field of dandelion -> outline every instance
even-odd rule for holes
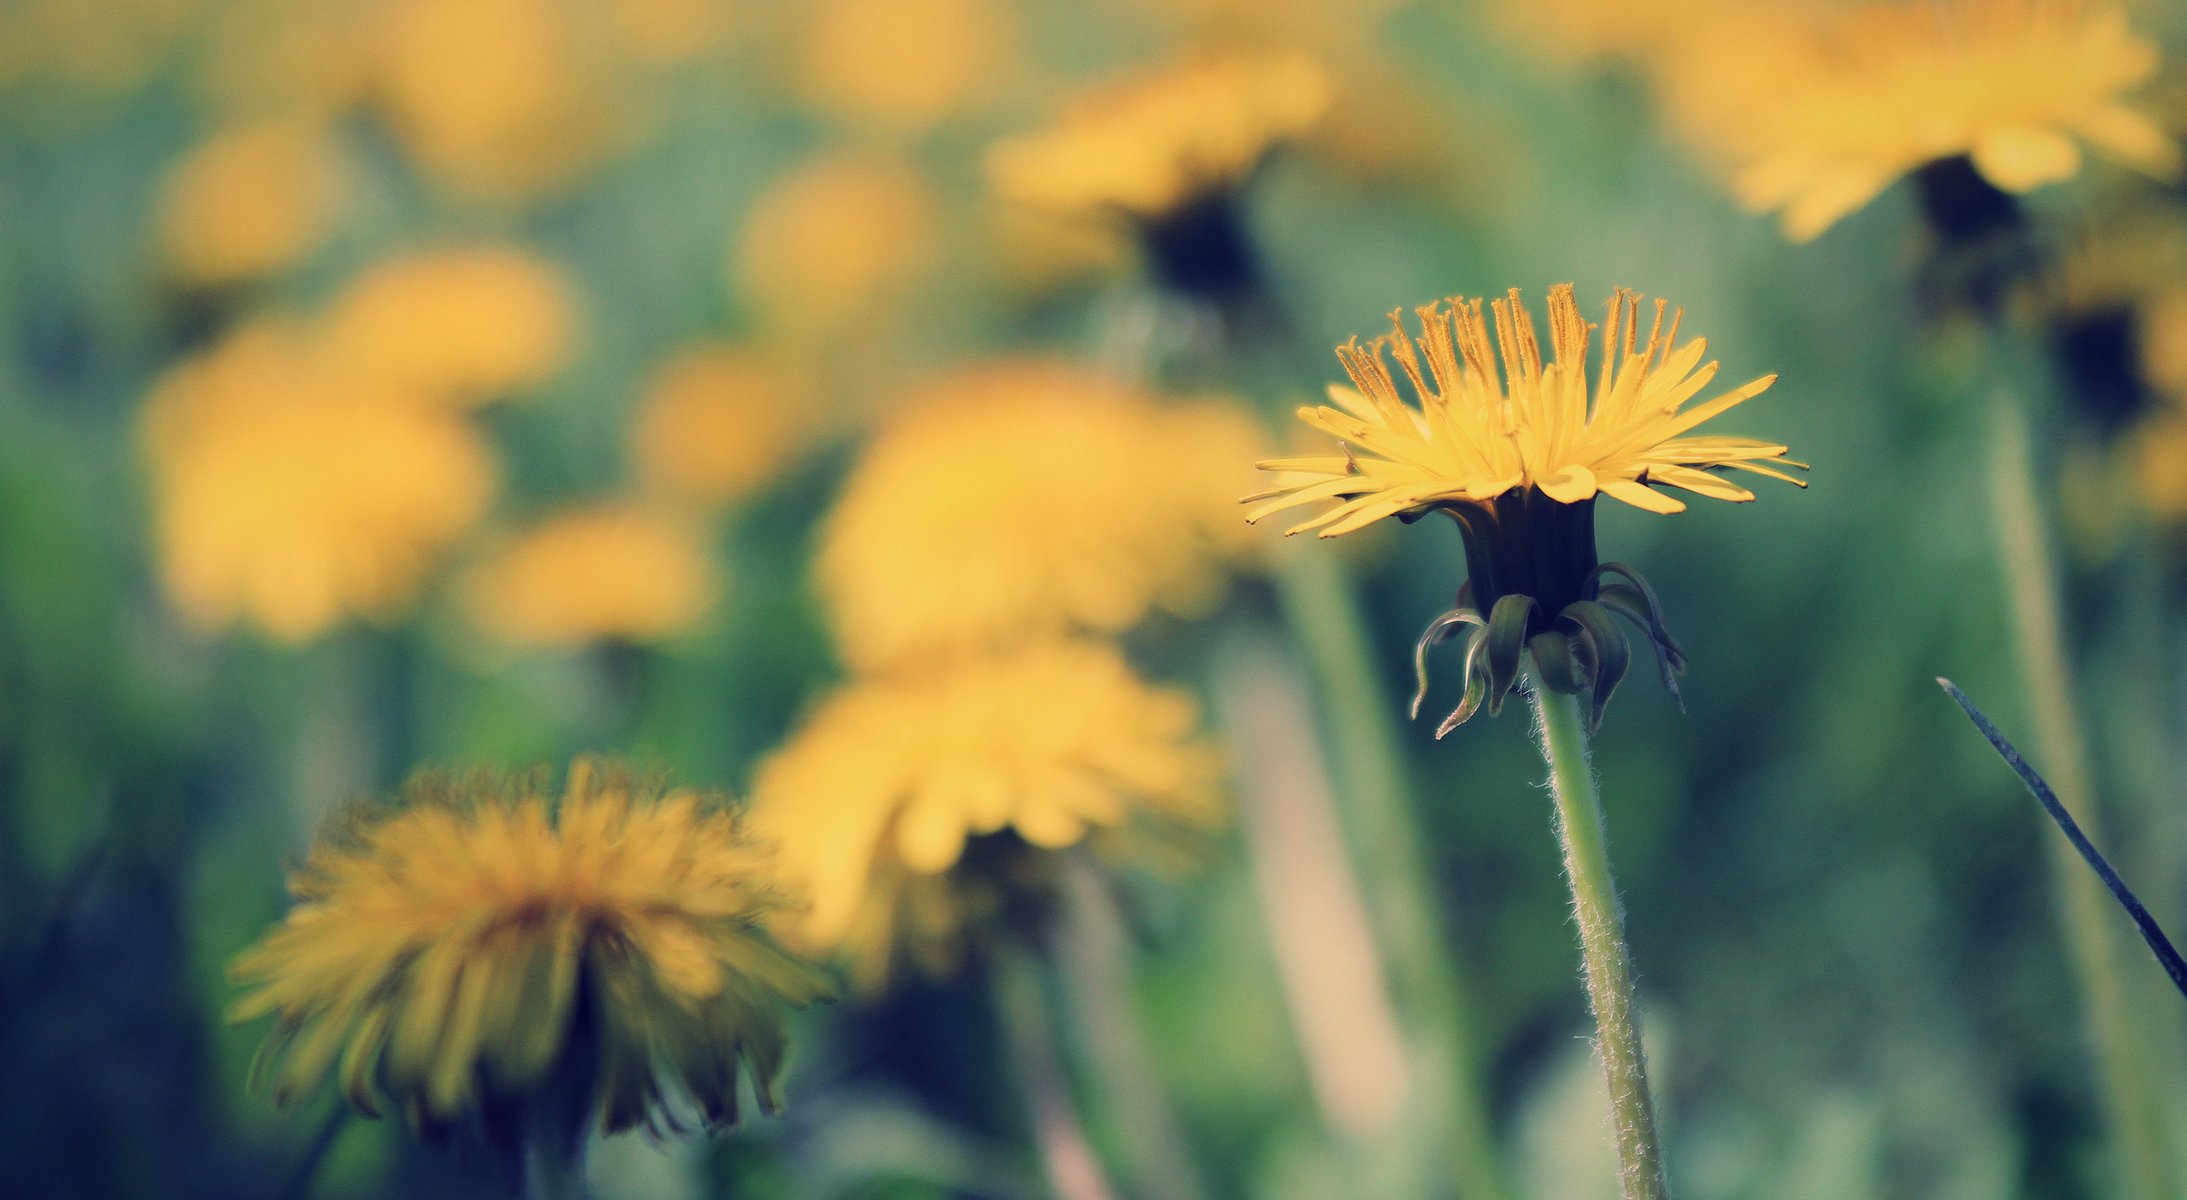
[[[1513,0],[0,0],[0,1195],[49,1198],[1409,1200],[2187,1197],[2187,1009],[2128,917],[1935,681],[1949,675],[2028,756],[2160,926],[2187,928],[2187,300],[2187,8],[2090,0]]]

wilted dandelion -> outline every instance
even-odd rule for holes
[[[1251,421],[1235,410],[1201,407],[1163,408],[1141,394],[1059,361],[1028,360],[992,364],[940,380],[916,394],[869,446],[827,520],[816,570],[839,643],[848,661],[868,668],[1002,644],[1032,633],[1123,630],[1158,608],[1192,611],[1216,595],[1225,562],[1242,551],[1232,513],[1237,456],[1257,445]]]
[[[447,409],[334,372],[288,328],[268,324],[246,327],[204,355],[172,369],[148,400],[142,417],[163,583],[184,616],[209,629],[244,620],[285,641],[308,640],[349,616],[383,621],[406,608],[433,559],[481,515],[495,485],[496,465],[475,431]]]
[[[647,485],[673,499],[717,506],[740,498],[774,477],[793,453],[802,437],[817,423],[821,398],[807,367],[779,354],[730,345],[703,345],[681,350],[662,363],[652,374],[631,432],[630,454],[638,473]]]
[[[1721,94],[1712,133],[1740,166],[1734,188],[1741,202],[1755,211],[1782,211],[1785,233],[1797,241],[1813,238],[1896,181],[1938,163],[1964,163],[1995,189],[2016,194],[2071,177],[2081,166],[2081,143],[2122,164],[2165,178],[2177,174],[2180,150],[2127,95],[2153,77],[2160,61],[2155,46],[2131,30],[2122,11],[2105,5],[2066,0],[1901,0],[1813,16],[1794,29],[1771,74],[1747,77],[1754,86]]]
[[[419,774],[389,806],[363,809],[320,841],[289,883],[297,903],[281,924],[235,962],[235,975],[252,990],[233,1009],[233,1019],[277,1018],[253,1071],[284,1104],[308,1094],[332,1073],[351,1106],[373,1117],[390,1101],[427,1135],[469,1126],[496,1140],[537,1134],[541,1119],[567,1119],[554,1134],[577,1141],[591,1129],[678,1128],[689,1105],[709,1127],[736,1119],[739,1075],[748,1076],[764,1112],[776,1112],[785,1047],[784,1010],[825,996],[824,978],[780,947],[763,927],[783,906],[770,883],[769,858],[719,796],[675,787],[612,762],[575,761],[561,790],[544,771],[525,776]]]
[[[471,571],[465,586],[474,621],[497,640],[524,645],[573,646],[592,641],[656,642],[686,631],[699,620],[720,590],[701,530],[683,518],[628,506],[599,505],[562,511],[523,531]]]
[[[825,700],[796,735],[761,766],[754,783],[753,827],[780,848],[783,885],[811,907],[784,915],[785,935],[795,946],[847,956],[859,981],[877,987],[902,958],[935,972],[954,966],[965,945],[1021,922],[1051,898],[1052,853],[1087,842],[1132,860],[1176,861],[1178,834],[1210,828],[1221,819],[1215,754],[1198,736],[1196,707],[1186,695],[1143,683],[1114,650],[1095,642],[1038,642],[995,657],[965,659],[916,674],[855,682]]]
[[[296,265],[326,237],[339,201],[342,165],[328,129],[315,122],[278,119],[234,127],[198,145],[175,166],[162,188],[158,221],[162,251],[173,276],[185,283],[217,286],[260,278]]]
[[[507,245],[427,252],[386,260],[364,271],[335,299],[321,326],[325,351],[344,371],[414,393],[475,405],[510,396],[549,379],[572,355],[577,322],[571,284],[559,269],[528,251]]]

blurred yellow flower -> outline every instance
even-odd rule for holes
[[[2187,286],[2174,286],[2147,302],[2141,330],[2143,366],[2152,384],[2176,401],[2187,403]]]
[[[934,257],[938,228],[937,204],[925,180],[912,165],[891,159],[844,154],[812,160],[776,180],[754,202],[735,241],[732,273],[740,291],[767,323],[794,334],[817,334],[838,330],[867,317],[903,294]]]
[[[781,906],[770,884],[769,855],[752,841],[719,796],[674,787],[618,764],[579,759],[559,795],[544,771],[525,777],[423,774],[409,781],[393,806],[367,810],[323,840],[289,882],[297,904],[282,923],[235,963],[235,975],[253,989],[232,1011],[237,1021],[278,1016],[254,1070],[284,1104],[306,1095],[333,1071],[352,1107],[378,1117],[384,1096],[429,1132],[486,1108],[521,1109],[561,1085],[586,1088],[584,1111],[610,1133],[640,1124],[673,1125],[687,1096],[710,1126],[735,1120],[739,1073],[749,1076],[763,1112],[776,1112],[786,1039],[783,1009],[821,999],[829,989],[818,973],[780,948],[761,926]]]
[[[191,21],[198,16],[202,0],[15,0],[0,8],[0,84],[58,85],[71,90],[108,94],[121,93],[144,82],[182,41]]]
[[[1004,198],[1036,207],[1089,215],[1157,220],[1248,177],[1274,146],[1309,129],[1328,107],[1332,95],[1327,73],[1315,60],[1292,53],[1240,53],[1198,56],[1120,80],[1082,97],[1049,129],[1002,141],[988,155],[989,175]]]
[[[1865,204],[1898,178],[1934,161],[1966,156],[1988,182],[2007,192],[2022,192],[2075,175],[2082,157],[2076,138],[2123,164],[2166,178],[2180,170],[2180,150],[2145,113],[2126,102],[2126,93],[2153,78],[2160,61],[2156,47],[2129,28],[2122,11],[2077,0],[1899,0],[1815,17],[1801,25],[1792,53],[1773,53],[1776,71],[1742,75],[1753,85],[1718,95],[1714,134],[1740,168],[1733,182],[1739,200],[1753,211],[1781,211],[1784,230],[1794,240],[1808,240]]]
[[[564,183],[614,147],[625,118],[611,75],[610,47],[570,22],[587,9],[553,0],[394,0],[388,10],[374,92],[401,147],[430,176],[461,198],[496,201],[525,198]]]
[[[1416,341],[1393,311],[1391,333],[1363,346],[1356,339],[1337,349],[1354,386],[1332,385],[1329,406],[1300,408],[1300,420],[1341,440],[1341,455],[1270,460],[1261,466],[1288,475],[1247,518],[1252,521],[1297,506],[1335,500],[1331,508],[1286,531],[1338,536],[1391,516],[1488,506],[1507,494],[1534,491],[1562,506],[1589,502],[1600,494],[1652,512],[1681,512],[1684,503],[1657,490],[1664,485],[1731,502],[1752,500],[1753,493],[1713,472],[1733,468],[1798,484],[1784,445],[1739,438],[1682,435],[1769,388],[1776,376],[1760,377],[1694,407],[1686,407],[1718,374],[1703,339],[1677,340],[1682,309],[1664,326],[1666,304],[1657,300],[1647,340],[1639,340],[1641,296],[1620,288],[1609,303],[1600,375],[1590,398],[1587,361],[1594,324],[1582,318],[1570,284],[1550,289],[1551,363],[1543,364],[1532,318],[1516,289],[1492,303],[1494,342],[1480,300],[1462,298],[1417,309],[1422,334]],[[1389,360],[1400,366],[1417,402],[1407,405]]]
[[[675,64],[695,59],[722,45],[734,26],[734,10],[742,7],[740,0],[610,0],[608,7],[618,39],[633,59],[660,64]]]
[[[285,642],[309,639],[349,616],[386,620],[408,606],[427,568],[444,547],[479,518],[495,487],[496,467],[482,439],[454,413],[331,371],[290,329],[263,324],[243,329],[206,354],[170,370],[148,401],[143,417],[161,572],[167,591],[186,617],[207,629],[246,620]]]
[[[889,665],[1071,628],[1110,632],[1130,627],[1158,606],[1189,611],[1213,598],[1221,581],[1222,559],[1236,549],[1235,495],[1247,478],[1231,455],[1255,445],[1249,421],[1157,406],[1149,398],[1064,362],[1025,360],[994,363],[939,380],[920,391],[867,448],[825,524],[816,572],[844,656],[859,667]]]
[[[734,501],[772,478],[794,451],[800,438],[814,423],[819,402],[815,384],[804,369],[783,357],[728,344],[689,347],[668,359],[653,374],[631,432],[631,454],[639,476],[650,487],[673,499],[712,505]]]
[[[646,643],[670,638],[692,627],[715,599],[720,587],[700,529],[676,517],[624,506],[600,505],[563,511],[524,531],[470,573],[465,590],[476,623],[496,638],[513,644],[571,646],[602,638]]]
[[[811,907],[786,915],[783,933],[791,945],[847,955],[862,986],[878,986],[903,956],[934,972],[949,968],[964,922],[996,920],[1040,885],[1043,860],[1027,851],[1056,851],[1093,838],[1123,856],[1177,851],[1176,837],[1221,821],[1218,757],[1198,736],[1196,707],[1184,693],[1151,687],[1137,678],[1116,651],[1099,643],[1043,642],[999,658],[962,660],[925,673],[852,683],[827,699],[791,741],[760,765],[751,815],[754,832],[779,848],[783,887]]]
[[[193,64],[197,87],[214,109],[228,113],[274,115],[333,121],[363,98],[373,61],[377,8],[347,0],[223,0],[205,7],[202,49]]]
[[[162,187],[158,220],[162,251],[173,276],[184,283],[218,286],[255,279],[292,267],[318,246],[328,233],[341,195],[341,162],[325,127],[314,123],[278,119],[229,128],[198,145],[173,168]]]
[[[2143,501],[2152,513],[2169,521],[2187,520],[2187,413],[2176,409],[2165,412],[2143,424],[2136,434],[2132,446],[2132,464],[2134,477]]]
[[[1013,58],[1013,12],[1004,0],[817,0],[807,7],[802,66],[804,91],[816,106],[847,119],[885,129],[913,132],[929,129],[960,113],[990,92]]]
[[[321,326],[326,351],[343,370],[405,390],[475,405],[506,397],[546,381],[571,358],[577,322],[571,284],[559,269],[526,249],[507,246],[427,252],[386,260],[364,271],[335,299]]]

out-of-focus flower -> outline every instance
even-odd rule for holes
[[[735,1120],[739,1075],[749,1076],[763,1112],[777,1112],[786,1037],[783,1010],[824,997],[826,981],[780,947],[762,927],[782,906],[770,882],[769,855],[749,838],[721,797],[673,787],[617,764],[578,759],[559,794],[544,771],[526,777],[420,774],[391,805],[362,811],[320,843],[289,882],[297,907],[234,967],[252,992],[234,1007],[234,1020],[277,1016],[256,1068],[283,1103],[309,1094],[332,1072],[352,1107],[374,1117],[389,1098],[419,1126],[437,1132],[474,1115],[488,1128],[521,1129],[527,1110],[572,1110],[611,1133],[639,1125],[674,1127],[686,1095],[710,1126]]]
[[[382,621],[406,608],[436,555],[480,516],[494,488],[496,468],[482,440],[458,415],[438,406],[334,372],[290,330],[265,324],[243,329],[205,355],[171,370],[147,403],[144,420],[162,578],[184,616],[208,629],[246,620],[285,642],[309,639],[351,615]]]
[[[1305,131],[1327,110],[1331,95],[1327,72],[1314,60],[1294,53],[1238,53],[1200,56],[1117,81],[1077,100],[1050,129],[1009,139],[995,146],[988,157],[989,174],[1004,198],[1042,208],[1096,217],[1125,216],[1144,221],[1160,220],[1249,176],[1274,146]]]
[[[1716,472],[1731,468],[1800,485],[1784,445],[1691,431],[1770,387],[1776,376],[1757,378],[1696,405],[1691,403],[1718,374],[1702,339],[1677,340],[1682,317],[1657,300],[1646,340],[1639,338],[1641,296],[1620,288],[1609,301],[1599,376],[1589,386],[1589,344],[1596,327],[1581,316],[1570,284],[1549,291],[1551,361],[1544,364],[1532,316],[1516,290],[1492,303],[1494,335],[1478,298],[1422,306],[1417,340],[1392,313],[1393,332],[1363,346],[1355,339],[1337,350],[1354,386],[1333,385],[1330,406],[1300,408],[1301,421],[1340,440],[1339,456],[1272,459],[1260,465],[1285,477],[1247,517],[1251,522],[1297,506],[1330,502],[1330,507],[1285,532],[1339,536],[1387,518],[1443,512],[1455,519],[1464,540],[1468,580],[1454,608],[1428,628],[1420,652],[1462,626],[1467,629],[1467,700],[1442,728],[1451,730],[1484,704],[1493,713],[1515,684],[1525,651],[1531,648],[1546,686],[1563,693],[1592,692],[1596,722],[1631,653],[1610,613],[1620,611],[1650,635],[1668,683],[1684,661],[1646,585],[1629,568],[1597,562],[1593,504],[1602,495],[1657,514],[1682,511],[1684,503],[1656,489],[1666,486],[1725,501],[1752,501],[1754,494]],[[1396,362],[1417,401],[1408,405],[1390,362]]]
[[[1224,559],[1236,546],[1237,463],[1219,457],[1251,446],[1249,424],[1156,405],[1148,398],[1065,363],[1031,360],[992,364],[937,381],[921,390],[867,448],[826,524],[816,570],[845,659],[868,668],[996,645],[1030,634],[1078,628],[1106,632],[1129,628],[1158,606],[1190,611],[1215,595]]]
[[[878,986],[903,957],[936,973],[952,966],[965,928],[1009,920],[1040,901],[1050,864],[1043,854],[1095,839],[1096,847],[1125,858],[1179,859],[1179,838],[1219,822],[1218,759],[1196,733],[1197,713],[1189,697],[1139,681],[1115,650],[1095,643],[1056,642],[1031,644],[1004,658],[962,660],[932,672],[854,683],[826,700],[796,736],[760,766],[751,816],[755,832],[780,848],[782,885],[811,907],[786,916],[784,935],[793,946],[847,955],[862,986]]]
[[[323,125],[280,119],[230,128],[201,143],[173,168],[163,187],[158,218],[162,251],[172,275],[188,284],[218,286],[264,277],[295,265],[327,236],[340,198],[342,166],[338,152]]]
[[[817,0],[807,12],[802,64],[804,92],[816,106],[846,119],[887,130],[914,132],[929,129],[962,112],[993,91],[1012,58],[1014,34],[1011,8],[1000,0]]]
[[[926,182],[912,165],[892,159],[845,154],[810,161],[773,182],[754,202],[735,241],[732,273],[739,289],[768,323],[792,334],[812,335],[844,328],[879,311],[890,300],[900,298],[934,256],[938,227],[937,205]]]
[[[998,281],[1013,290],[1037,294],[1117,276],[1131,264],[1132,246],[1122,232],[1110,226],[998,202],[985,213],[988,246]]]
[[[2157,516],[2173,521],[2187,520],[2187,411],[2172,410],[2144,423],[2135,436],[2133,451],[2133,471],[2143,501]]]
[[[2146,303],[2142,331],[2142,352],[2144,368],[2152,385],[2174,400],[2187,403],[2187,285],[2168,289]]]
[[[2082,161],[2077,140],[2128,166],[2168,178],[2180,169],[2180,150],[2146,114],[2126,101],[2128,92],[2151,79],[2160,64],[2156,47],[2130,29],[2117,9],[2073,0],[1900,0],[1800,19],[1794,32],[1773,42],[1769,73],[1738,72],[1751,86],[1721,91],[1700,124],[1738,168],[1733,191],[1753,211],[1781,211],[1785,232],[1796,240],[1808,240],[1862,206],[1897,179],[1935,162],[1964,158],[1995,188],[2015,194],[2073,176]]]
[[[723,44],[735,26],[733,10],[742,6],[735,0],[611,0],[607,7],[619,40],[633,58],[649,63],[674,64],[697,59]]]
[[[345,371],[415,393],[476,405],[506,397],[549,379],[572,355],[576,323],[571,284],[557,268],[520,247],[488,247],[422,253],[385,261],[365,271],[337,297],[323,321],[322,335],[327,353]]]
[[[111,95],[125,92],[143,83],[180,43],[199,6],[199,0],[18,0],[0,9],[0,85],[59,86],[72,92]]]
[[[676,500],[715,506],[733,501],[771,479],[794,451],[802,435],[813,425],[819,401],[815,385],[803,368],[780,356],[729,344],[691,347],[671,357],[654,372],[633,427],[630,452],[639,475],[650,488]]]
[[[202,49],[194,62],[198,87],[213,109],[234,115],[303,117],[328,122],[363,99],[374,60],[377,8],[347,0],[224,0],[206,7]]]
[[[589,9],[552,0],[395,0],[387,14],[374,92],[401,147],[424,171],[460,197],[496,201],[524,198],[561,185],[615,147],[628,114],[621,107],[622,91],[614,86],[612,45],[571,22]]]
[[[720,590],[700,529],[675,516],[624,506],[601,505],[562,512],[521,533],[471,572],[465,591],[476,623],[496,638],[513,644],[572,646],[595,640],[649,642],[667,639],[694,626]]]

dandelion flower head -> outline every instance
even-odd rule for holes
[[[1033,863],[986,860],[994,835],[1035,851],[1057,851],[1095,838],[1119,855],[1153,854],[1178,831],[1207,830],[1220,820],[1217,757],[1197,733],[1197,712],[1187,695],[1142,683],[1113,648],[1089,641],[1035,642],[1001,657],[968,659],[932,670],[853,683],[825,700],[797,734],[761,766],[754,784],[753,827],[780,848],[783,886],[811,906],[787,916],[785,935],[795,946],[847,954],[860,981],[878,985],[899,956],[936,971],[951,966],[965,923],[997,916],[1008,900],[996,895],[996,866],[1021,883]]]
[[[1217,596],[1226,561],[1240,552],[1232,488],[1242,483],[1234,455],[1255,444],[1248,422],[1194,407],[1168,407],[1077,367],[1046,359],[991,363],[940,379],[911,398],[867,448],[825,524],[817,565],[818,582],[847,661],[866,669],[995,645],[1034,633],[1123,630],[1160,608],[1190,614]]]
[[[246,620],[284,642],[310,639],[349,616],[383,621],[405,608],[440,552],[480,517],[494,489],[497,469],[480,436],[455,413],[335,372],[289,328],[264,323],[244,328],[204,355],[176,367],[158,384],[143,413],[161,572],[167,591],[186,617],[208,629]]]
[[[235,1020],[277,1017],[254,1070],[284,1103],[306,1095],[332,1073],[352,1106],[375,1117],[389,1099],[429,1133],[575,1084],[605,1131],[677,1125],[676,1097],[688,1096],[710,1126],[735,1120],[739,1074],[748,1075],[764,1112],[777,1111],[785,1042],[783,1009],[824,997],[825,980],[778,945],[763,927],[783,904],[770,885],[770,856],[718,797],[672,786],[615,764],[579,759],[558,792],[549,776],[419,775],[386,811],[364,813],[319,843],[289,881],[296,907],[233,968],[250,991],[233,1009]]]
[[[626,505],[604,504],[561,511],[519,534],[471,571],[465,588],[475,622],[492,636],[510,644],[567,647],[605,639],[655,643],[694,627],[720,589],[701,531],[683,518]]]
[[[386,260],[366,270],[335,299],[322,325],[326,350],[347,370],[404,389],[474,405],[509,396],[548,380],[571,356],[577,323],[571,284],[560,270],[532,253],[513,247],[483,247],[420,253]]]
[[[784,356],[733,345],[701,345],[679,351],[655,369],[631,432],[631,457],[645,483],[673,498],[712,505],[733,501],[767,482],[782,468],[817,417],[819,390],[806,369]]]
[[[847,151],[814,159],[772,182],[754,201],[734,242],[732,272],[738,290],[773,328],[792,335],[820,335],[872,317],[907,292],[933,258],[940,223],[938,203],[922,174],[907,161]]]
[[[263,277],[298,264],[328,233],[339,198],[341,168],[338,155],[324,127],[312,122],[273,120],[243,124],[215,135],[187,154],[167,178],[160,197],[159,230],[163,253],[174,276],[186,283],[219,286]]]
[[[804,91],[819,108],[852,121],[890,131],[914,132],[931,128],[967,109],[994,86],[1012,58],[1013,8],[1002,0],[820,0],[810,5],[802,61]]]

